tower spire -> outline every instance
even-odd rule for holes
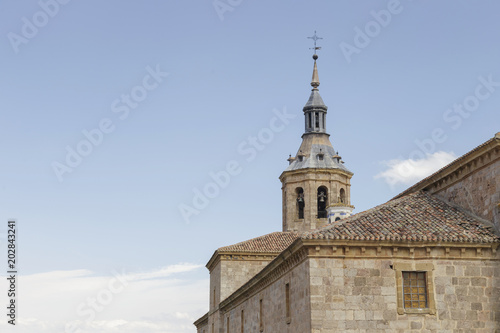
[[[314,64],[313,74],[312,78],[311,85],[315,90],[320,85],[317,68],[316,60],[318,59],[318,54],[317,56],[316,51],[321,49],[322,48],[317,46],[317,40],[322,39],[324,38],[322,38],[317,36],[316,31],[314,31],[314,35],[311,37],[306,37],[313,40],[314,42],[314,47],[309,49],[314,49],[314,56],[313,54]]]
[[[320,84],[318,74],[317,66],[316,61],[318,58],[317,54],[314,54],[313,57],[314,61],[314,65],[312,78],[311,85],[314,88],[312,89],[317,89]]]
[[[283,203],[283,231],[306,231],[316,229],[329,223],[333,223],[345,217],[350,216],[354,207],[350,204],[350,180],[353,174],[345,165],[334,149],[329,139],[329,135],[326,131],[326,117],[328,108],[324,103],[318,88],[320,84],[317,66],[318,55],[316,53],[320,48],[316,43],[319,38],[315,32],[313,37],[307,37],[314,41],[314,52],[313,56],[314,64],[311,82],[312,89],[308,101],[303,108],[305,124],[305,131],[302,137],[302,142],[295,156],[288,158],[289,165],[279,178],[282,183]]]

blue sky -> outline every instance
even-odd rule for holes
[[[313,62],[310,37],[316,30],[321,39],[318,64],[321,94],[328,108],[327,127],[333,145],[353,173],[351,199],[357,213],[383,203],[436,169],[492,137],[499,131],[500,79],[499,4],[493,1],[314,1],[130,1],[7,0],[0,3],[1,100],[0,147],[4,161],[0,165],[0,243],[9,218],[17,219],[19,228],[19,271],[22,278],[18,332],[61,332],[68,323],[75,323],[84,332],[164,332],[195,332],[190,324],[208,309],[208,271],[203,267],[216,248],[281,229],[281,186],[278,177],[286,167],[288,155],[297,153],[304,127],[302,109],[309,96]],[[121,290],[92,317],[82,306],[89,297],[109,295],[109,286]],[[196,193],[208,190],[211,197],[195,206]],[[114,273],[125,275],[129,282],[120,289]],[[275,118],[282,119],[278,131],[268,131]],[[213,174],[223,177],[214,188]],[[2,331],[14,331],[1,322]],[[52,314],[43,306],[61,311]],[[191,214],[180,214],[189,206]],[[69,151],[82,152],[77,158]],[[263,140],[252,146],[253,138]],[[7,301],[2,291],[0,302]]]

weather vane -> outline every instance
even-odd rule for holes
[[[321,49],[321,47],[317,47],[316,42],[320,39],[324,39],[320,37],[319,38],[316,34],[316,31],[314,31],[314,35],[312,37],[308,37],[306,38],[313,39],[314,43],[314,48],[309,48],[314,50],[314,54],[316,55],[316,51]]]

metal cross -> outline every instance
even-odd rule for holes
[[[308,37],[306,38],[313,39],[314,43],[314,48],[309,48],[314,50],[314,54],[316,54],[316,51],[321,49],[321,47],[317,47],[316,44],[317,40],[322,39],[324,38],[319,37],[316,35],[316,31],[314,31],[314,35],[312,37]]]

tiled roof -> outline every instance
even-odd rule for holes
[[[238,243],[233,245],[222,247],[217,250],[219,252],[247,252],[274,253],[279,253],[283,251],[295,240],[299,237],[299,234],[294,232],[274,232],[262,236]]]
[[[395,241],[430,241],[487,243],[500,242],[500,237],[495,235],[494,231],[481,220],[449,204],[435,196],[430,195],[423,192],[416,192],[388,202],[374,208],[347,218],[338,224],[334,224],[303,234],[302,239],[329,239]]]

